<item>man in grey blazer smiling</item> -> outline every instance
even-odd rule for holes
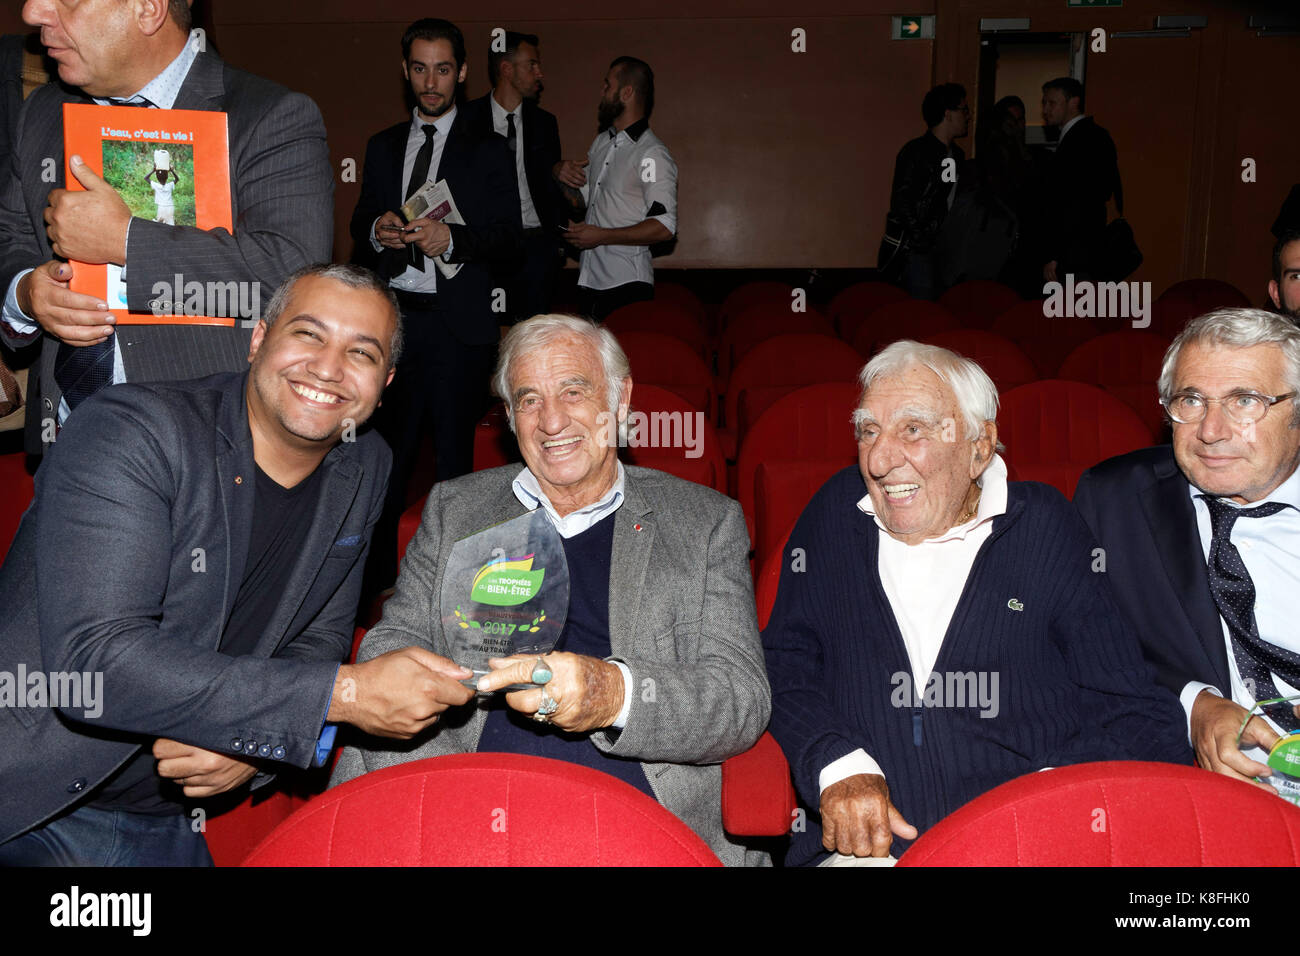
[[[651,795],[695,830],[726,864],[761,863],[766,858],[731,840],[721,828],[721,761],[752,746],[768,723],[770,700],[747,562],[748,538],[739,505],[710,489],[618,461],[611,420],[625,421],[633,391],[628,362],[612,333],[587,319],[549,314],[515,325],[503,340],[493,388],[503,398],[527,467],[510,466],[479,472],[434,486],[383,618],[361,643],[358,661],[410,645],[452,657],[438,612],[444,569],[456,540],[541,507],[563,540],[570,578],[568,621],[552,654],[496,660],[477,686],[484,693],[474,706],[449,709],[442,721],[403,745],[361,738],[345,748],[331,782],[338,783],[379,767],[443,754],[482,751],[526,753],[579,763],[608,773]],[[543,685],[494,696],[491,692],[540,680]]]
[[[254,325],[117,325],[107,302],[69,289],[75,261],[123,266],[128,308],[135,313],[169,314],[195,307],[156,290],[196,283],[221,292],[203,296],[201,315],[253,319],[253,303],[264,303],[291,271],[331,257],[333,184],[323,121],[310,98],[227,65],[191,33],[187,0],[28,0],[23,9],[25,22],[37,27],[62,82],[38,88],[24,103],[11,166],[0,179],[0,291],[4,298],[0,334],[11,348],[41,349],[33,375],[27,438],[27,451],[39,454],[54,438],[54,430],[82,400],[107,384],[193,378],[242,368]],[[86,192],[64,190],[63,105],[87,103],[224,112],[227,118],[233,230],[205,230],[134,217],[118,193],[84,165],[67,160]]]

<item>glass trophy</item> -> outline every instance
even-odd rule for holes
[[[1285,799],[1300,806],[1300,732],[1282,735],[1270,750],[1265,761],[1273,773],[1268,777],[1256,780],[1270,785]],[[1266,707],[1279,704],[1292,705],[1300,699],[1300,695],[1290,695],[1257,702],[1248,712],[1237,737],[1238,746],[1251,717],[1258,714],[1262,716]]]
[[[569,574],[562,540],[541,508],[456,541],[444,572],[440,597],[441,620],[454,662],[474,672],[474,676],[462,682],[474,688],[479,678],[492,671],[487,660],[521,654],[545,654],[553,648],[565,626],[569,601]],[[525,684],[505,688],[509,690],[526,689],[535,685]]]

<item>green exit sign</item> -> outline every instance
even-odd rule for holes
[[[1120,7],[1123,5],[1122,0],[1067,0],[1067,7]]]
[[[933,39],[935,16],[931,15],[922,15],[918,16],[892,16],[892,39]]]

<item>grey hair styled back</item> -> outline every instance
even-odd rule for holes
[[[858,401],[859,408],[868,389],[879,379],[900,374],[915,366],[922,366],[935,373],[954,394],[965,424],[965,439],[973,441],[981,436],[983,422],[996,420],[999,405],[997,388],[984,370],[975,362],[947,349],[910,340],[899,340],[886,347],[866,364],[858,376],[863,390]],[[853,421],[856,435],[862,420],[855,410]]]
[[[630,376],[630,363],[613,333],[592,320],[568,314],[545,314],[532,317],[513,326],[501,341],[498,360],[492,381],[493,391],[505,404],[512,431],[514,427],[514,412],[510,381],[510,369],[516,358],[543,348],[560,338],[576,337],[587,340],[599,355],[606,382],[608,410],[615,414],[622,399],[622,382]]]
[[[1223,308],[1192,319],[1174,340],[1165,354],[1158,383],[1158,391],[1162,400],[1172,399],[1175,387],[1174,375],[1181,352],[1189,344],[1214,347],[1248,348],[1266,344],[1279,345],[1287,362],[1287,391],[1300,391],[1300,330],[1288,317],[1264,310],[1249,308]],[[1296,405],[1292,425],[1300,424],[1300,404]]]
[[[289,300],[293,288],[299,280],[308,277],[316,277],[334,280],[355,289],[367,289],[381,295],[392,309],[396,323],[394,332],[390,343],[388,368],[395,368],[403,348],[404,336],[400,306],[390,286],[369,268],[345,263],[321,263],[300,268],[288,277],[275,292],[262,316],[262,320],[269,329],[283,312]]]

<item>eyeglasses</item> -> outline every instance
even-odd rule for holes
[[[1236,424],[1245,424],[1257,422],[1263,419],[1269,407],[1294,397],[1297,393],[1293,391],[1280,395],[1272,396],[1251,390],[1236,390],[1221,398],[1208,398],[1195,392],[1182,392],[1160,402],[1174,422],[1182,424],[1198,424],[1205,419],[1209,406],[1216,403],[1221,405],[1226,415]]]

